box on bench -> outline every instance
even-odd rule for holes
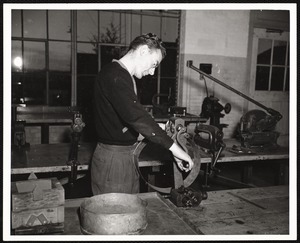
[[[46,179],[30,179],[23,181],[12,182],[11,188],[12,198],[12,230],[14,230],[15,234],[39,234],[59,232],[63,232],[64,228],[64,206],[65,198],[64,189],[57,178],[48,178]]]

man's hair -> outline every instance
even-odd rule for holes
[[[150,50],[160,50],[162,54],[162,58],[164,58],[166,55],[166,50],[162,41],[158,36],[152,33],[147,33],[149,34],[144,34],[135,38],[130,44],[129,47],[128,52],[136,50],[139,46],[143,45],[147,45]]]

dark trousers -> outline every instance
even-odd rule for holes
[[[110,145],[98,143],[94,152],[92,160],[91,169],[91,185],[93,194],[96,195],[106,193],[127,193],[134,194],[139,192],[139,175],[134,164],[134,160],[133,153],[136,145],[128,146]]]

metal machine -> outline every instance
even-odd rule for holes
[[[209,174],[213,171],[216,170],[215,166],[221,153],[226,146],[224,142],[223,141],[223,132],[216,127],[212,125],[207,125],[199,123],[198,123],[195,128],[194,142],[198,145],[208,153],[211,154],[211,162],[210,171],[208,171],[208,167],[206,167],[206,173]]]
[[[199,146],[195,144],[192,136],[188,132],[187,134],[187,129],[184,124],[184,119],[175,117],[171,117],[167,123],[165,129],[168,135],[185,151],[190,155],[194,162],[194,166],[190,172],[186,173],[179,170],[176,163],[173,163],[174,181],[174,187],[166,187],[164,188],[155,186],[149,183],[143,176],[139,169],[138,162],[140,154],[145,147],[149,143],[145,140],[140,141],[135,150],[134,153],[136,163],[136,167],[139,172],[141,177],[146,183],[149,186],[156,191],[170,195],[170,199],[176,206],[183,207],[191,207],[199,205],[201,201],[207,199],[207,193],[204,191],[199,190],[199,191],[194,190],[190,187],[191,185],[197,177],[200,171],[201,162],[200,159],[200,153]]]
[[[270,147],[277,147],[277,140],[279,136],[279,132],[275,131],[276,124],[279,119],[278,117],[266,114],[263,110],[250,110],[241,117],[239,130],[238,130],[241,141],[241,146],[248,148],[265,147],[269,146]]]
[[[202,110],[200,116],[200,117],[204,118],[209,119],[211,125],[218,127],[220,131],[228,126],[228,124],[221,124],[220,122],[220,118],[222,118],[231,111],[231,107],[230,103],[227,103],[224,107],[219,103],[219,99],[213,96],[207,96],[204,100],[202,104]],[[224,109],[225,114],[221,113]]]
[[[265,110],[269,113],[268,114],[261,110],[251,110],[242,116],[239,129],[238,128],[239,138],[240,138],[242,147],[249,148],[262,147],[277,146],[277,140],[279,133],[275,131],[276,123],[283,117],[279,112],[267,107],[253,99],[238,91],[226,84],[193,66],[193,61],[187,61],[187,66],[192,69],[196,71],[202,75],[207,77],[226,88],[246,99]],[[214,114],[215,109],[214,109],[216,102],[210,99],[209,104],[205,106],[207,110],[206,109],[205,113]],[[224,108],[225,112],[229,110],[229,106]],[[203,126],[201,130],[205,129]],[[210,130],[207,126],[208,132]],[[220,111],[222,109],[216,109]]]
[[[67,165],[71,165],[71,171],[69,179],[70,186],[71,185],[72,187],[77,178],[77,168],[80,163],[79,164],[78,157],[78,148],[81,135],[82,131],[85,126],[85,124],[82,119],[82,114],[78,112],[74,112],[72,126],[71,124],[72,132],[72,140],[68,158]]]

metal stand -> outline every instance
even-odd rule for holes
[[[66,164],[71,166],[71,171],[69,179],[70,186],[73,187],[75,182],[77,178],[77,166],[80,164],[78,160],[78,148],[82,130],[85,125],[85,124],[82,120],[82,115],[78,112],[74,114],[74,117],[72,127],[72,139],[71,146],[69,154],[68,163]]]

